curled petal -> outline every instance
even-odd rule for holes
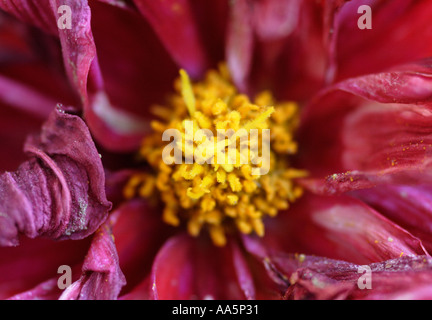
[[[0,263],[0,299],[57,299],[62,293],[56,284],[60,276],[57,272],[59,267],[64,265],[71,266],[72,270],[72,279],[76,281],[82,263],[90,244],[90,238],[79,240],[54,241],[42,238],[32,239],[21,237],[19,247],[0,247],[0,254],[1,258]],[[52,282],[55,278],[55,284]]]
[[[49,237],[53,239],[81,239],[93,233],[105,219],[112,204],[107,201],[104,187],[105,177],[100,157],[91,138],[90,134],[85,124],[79,117],[67,114],[63,111],[55,110],[43,127],[41,134],[28,140],[25,149],[33,157],[20,166],[16,172],[6,172],[0,176],[0,245],[5,246],[18,245],[18,235],[22,233],[31,238],[42,236]]]
[[[430,289],[432,288],[432,261],[430,257],[422,256],[398,258],[362,266],[340,261],[323,258],[306,256],[299,261],[298,257],[292,256],[288,257],[275,257],[274,262],[276,267],[290,279],[290,286],[285,294],[285,299],[350,299],[387,300],[428,299],[432,297]]]
[[[94,237],[90,248],[85,259],[82,269],[83,274],[79,280],[75,282],[64,291],[60,298],[62,300],[112,300],[117,298],[122,288],[127,283],[119,265],[119,261],[111,228],[112,221],[108,220],[99,228]]]

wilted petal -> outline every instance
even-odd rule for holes
[[[0,172],[3,172],[7,170],[16,170],[20,164],[27,159],[22,151],[22,149],[28,134],[38,132],[42,123],[42,120],[16,109],[0,104],[0,144],[8,156],[4,156],[0,158]],[[20,131],[15,129],[20,128]]]
[[[406,300],[428,299],[432,297],[430,289],[432,288],[432,262],[430,257],[423,256],[407,257],[361,266],[342,261],[332,260],[324,258],[305,256],[299,261],[298,256],[280,256],[271,259],[280,272],[290,279],[290,286],[285,294],[285,299],[366,299],[370,300],[375,299],[383,300],[396,299]],[[364,279],[365,272],[369,272],[370,279]],[[371,287],[362,287],[368,282]]]
[[[119,261],[111,228],[112,222],[109,220],[99,228],[94,237],[90,248],[85,259],[82,269],[83,274],[80,279],[67,288],[59,299],[66,300],[112,300],[117,298],[122,288],[127,283],[119,265]]]
[[[67,114],[63,111],[57,109],[45,124],[40,135],[30,138],[26,145],[26,151],[33,156],[30,160],[22,164],[16,172],[7,172],[0,176],[0,242],[2,246],[18,245],[18,235],[22,233],[31,238],[42,236],[58,239],[80,239],[92,234],[100,225],[106,217],[111,205],[106,199],[104,187],[105,178],[100,158],[85,124],[79,117]]]

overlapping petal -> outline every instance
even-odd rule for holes
[[[108,219],[98,230],[95,234],[90,248],[84,261],[81,278],[66,289],[61,295],[60,299],[65,300],[110,300],[117,299],[122,287],[126,284],[126,280],[119,266],[119,261],[115,245],[111,227],[112,222]]]
[[[253,298],[255,294],[250,273],[245,268],[245,259],[233,243],[223,248],[216,248],[207,239],[203,238],[199,241],[185,234],[180,234],[168,240],[159,252],[154,261],[151,278],[151,296],[155,299],[201,299],[238,299]]]
[[[332,27],[332,54],[330,61],[331,78],[336,81],[356,76],[384,71],[392,66],[428,57],[432,55],[432,45],[427,41],[423,41],[432,35],[432,29],[428,23],[432,9],[431,3],[427,1],[409,1],[401,0],[393,1],[377,0],[369,1],[356,0],[346,2],[336,13]],[[371,9],[372,29],[360,29],[357,24],[359,19],[364,12],[358,10],[361,5],[369,5]]]
[[[289,279],[290,286],[285,293],[285,299],[350,299],[387,300],[428,299],[432,297],[430,291],[432,285],[431,258],[426,256],[406,257],[360,266],[342,261],[306,256],[300,260],[294,256],[282,256],[273,258],[274,266],[285,276]],[[364,279],[365,272],[368,272],[368,280]],[[364,285],[369,281],[368,288]]]
[[[104,185],[105,177],[100,157],[96,149],[87,127],[79,117],[68,114],[63,110],[56,110],[42,128],[40,135],[31,137],[28,141],[25,149],[33,157],[20,166],[17,171],[4,173],[0,177],[0,242],[2,246],[18,245],[18,237],[21,233],[32,238],[40,236],[45,236],[54,239],[80,239],[92,234],[106,218],[111,207],[111,203],[106,198]]]
[[[246,237],[244,242],[250,251],[263,257],[274,252],[294,252],[308,254],[342,260],[360,264],[367,264],[395,258],[405,255],[428,255],[420,240],[393,222],[383,217],[379,213],[358,200],[347,196],[326,196],[306,195],[287,211],[280,213],[277,221],[269,220],[266,226],[266,235],[262,240]]]
[[[376,184],[396,182],[403,183],[413,183],[421,176],[424,181],[431,178],[428,174],[431,161],[430,145],[431,133],[429,129],[430,115],[430,99],[432,95],[430,76],[430,60],[424,60],[419,63],[401,66],[397,70],[350,79],[336,84],[323,91],[305,110],[302,127],[299,134],[302,148],[299,163],[305,166],[317,177],[337,174],[328,178],[326,189],[338,192],[361,187],[372,186]],[[322,160],[319,165],[312,162],[313,154],[318,154]]]

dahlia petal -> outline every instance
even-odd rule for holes
[[[324,257],[301,254],[287,254],[272,250],[267,250],[257,241],[244,237],[246,249],[250,252],[265,266],[269,276],[284,292],[284,299],[316,299],[320,300],[339,299],[430,299],[430,289],[432,285],[432,261],[430,257],[425,255],[413,256],[405,256],[369,264],[360,265],[341,260],[336,260]],[[372,289],[361,289],[360,282],[365,283],[361,278],[366,267],[370,268],[371,274],[370,282]]]
[[[432,250],[432,189],[431,185],[418,185],[414,186],[400,185],[388,185],[371,189],[359,190],[350,194],[360,199],[372,207],[377,209],[382,214],[404,228],[415,236],[421,239],[425,247],[430,251]]]
[[[277,222],[268,221],[266,227],[266,235],[262,240],[262,245],[257,244],[254,238],[246,237],[246,245],[251,252],[262,257],[273,252],[299,252],[348,261],[355,263],[369,263],[396,258],[402,255],[428,255],[420,240],[360,201],[347,196],[318,196],[309,194],[304,196],[286,212],[279,214]]]
[[[16,170],[20,164],[27,159],[22,151],[22,148],[29,133],[39,132],[42,122],[42,120],[14,108],[10,108],[10,107],[0,103],[0,145],[2,146],[3,150],[8,156],[0,157],[0,172],[3,172],[7,170]],[[20,131],[15,129],[20,128]]]
[[[209,239],[200,239],[199,242],[187,235],[183,234],[174,237],[167,241],[158,254],[153,265],[151,280],[152,286],[152,295],[154,299],[166,300],[167,299],[196,299],[200,300],[207,299],[244,299],[246,296],[253,297],[253,292],[251,288],[251,280],[248,273],[240,274],[244,270],[244,261],[240,260],[240,256],[236,254],[233,262],[233,252],[231,247],[217,248],[212,245]],[[221,283],[220,279],[225,279]]]
[[[218,0],[214,1],[193,1],[191,4],[192,10],[198,26],[198,30],[200,33],[203,46],[210,61],[210,67],[216,67],[218,63],[225,60],[225,51],[227,28],[229,16],[229,2],[224,0]]]
[[[8,105],[22,110],[42,119],[47,118],[56,104],[56,101],[41,94],[35,90],[13,80],[0,76],[0,87],[3,89],[0,93],[0,101]],[[27,102],[31,100],[31,103]]]
[[[52,9],[51,4],[51,0],[43,0],[39,1],[29,0],[12,0],[10,1],[2,1],[0,4],[0,9],[1,9],[16,17],[20,20],[29,24],[40,28],[49,33],[56,34],[57,32],[57,20]]]
[[[57,284],[58,278],[54,278],[46,281],[38,285],[34,288],[25,292],[15,295],[9,298],[9,300],[57,300],[60,295],[60,291]]]
[[[431,163],[430,150],[431,133],[427,126],[430,116],[429,100],[432,95],[432,88],[430,80],[430,62],[425,60],[415,64],[401,66],[395,71],[350,79],[334,85],[323,91],[305,110],[299,135],[303,148],[299,162],[304,164],[314,175],[329,175],[346,171],[357,170],[365,174],[373,173],[378,181],[381,176],[385,180],[387,175],[402,175],[400,183],[415,176],[415,171],[422,171],[423,179],[431,179],[426,174]],[[313,155],[320,154],[321,161],[319,166],[313,164]]]
[[[172,82],[178,71],[177,67],[150,27],[142,16],[131,10],[124,10],[98,1],[90,2],[92,13],[91,21],[94,40],[98,49],[98,58],[94,59],[89,74],[91,87],[89,91],[88,106],[85,111],[85,118],[95,138],[101,146],[110,151],[121,152],[136,150],[149,126],[142,120],[151,116],[150,109],[151,105],[162,102],[166,93],[170,91]],[[114,41],[117,45],[113,46]]]
[[[234,82],[239,89],[244,91],[247,90],[246,83],[247,78],[250,72],[254,42],[254,38],[250,10],[246,0],[236,0],[232,6],[231,4],[230,22],[228,26],[228,30],[226,50],[227,63],[231,73]]]
[[[120,268],[118,257],[111,228],[112,221],[108,220],[99,229],[96,233],[84,262],[82,269],[83,274],[79,280],[75,282],[64,291],[60,298],[62,300],[113,300],[117,299],[122,288],[126,283],[125,278]]]
[[[106,198],[104,187],[104,174],[100,158],[85,124],[79,117],[67,114],[63,111],[55,110],[43,127],[41,134],[28,140],[25,149],[29,153],[33,156],[30,160],[22,164],[16,172],[7,172],[0,176],[0,245],[5,246],[18,245],[18,235],[22,233],[31,238],[45,236],[55,239],[81,239],[93,233],[100,225],[106,217],[111,205]]]
[[[79,240],[53,241],[41,238],[33,239],[22,237],[20,240],[20,246],[16,247],[0,247],[0,255],[2,258],[0,261],[0,299],[6,299],[22,297],[29,297],[37,292],[41,298],[57,298],[61,295],[61,291],[57,288],[57,280],[61,275],[57,273],[59,267],[63,265],[72,266],[72,280],[78,273],[74,266],[81,266],[82,262],[89,247],[90,242],[90,238]],[[45,288],[44,283],[50,283],[52,278],[56,278],[56,289],[50,285],[45,292],[38,290]]]
[[[0,10],[0,18],[2,22],[2,27],[0,33],[0,84],[3,89],[0,96],[0,100],[12,107],[21,109],[45,119],[58,103],[75,105],[77,101],[76,96],[68,82],[62,64],[61,51],[55,38],[35,28],[25,24]]]
[[[135,4],[151,25],[172,56],[182,68],[186,69],[191,76],[196,77],[202,75],[206,68],[208,63],[207,58],[204,54],[204,50],[201,42],[199,38],[198,26],[193,18],[191,6],[187,0],[172,0],[161,2],[157,2],[150,0],[134,0]]]
[[[273,259],[275,265],[285,277],[289,278],[291,285],[285,294],[285,299],[318,299],[322,300],[335,299],[366,299],[370,300],[411,299],[415,300],[422,299],[428,299],[432,297],[430,289],[432,285],[432,261],[430,257],[426,256],[404,257],[366,265],[370,269],[371,275],[370,282],[371,288],[361,288],[359,284],[364,273],[365,267],[341,261],[317,257],[303,256],[300,262],[296,256],[280,256]]]
[[[336,88],[362,97],[371,100],[377,101],[383,103],[397,103],[410,104],[429,103],[432,98],[432,82],[431,78],[432,74],[432,59],[426,59],[414,64],[404,65],[400,66],[393,71],[367,75],[355,78],[351,78],[343,81],[335,85]]]
[[[125,203],[112,213],[113,227],[113,234],[116,240],[116,246],[119,258],[121,270],[123,271],[128,283],[123,289],[122,294],[127,294],[133,291],[140,291],[139,287],[141,282],[150,275],[153,261],[159,249],[162,245],[172,234],[174,230],[162,221],[160,214],[157,210],[153,210],[149,204],[141,200],[136,200]]]
[[[343,142],[345,146],[343,157],[344,167],[349,169],[354,168],[361,170],[406,170],[414,168],[420,170],[430,168],[432,160],[432,130],[428,127],[432,117],[431,111],[421,106],[400,104],[378,109],[376,105],[365,106],[350,115],[345,121],[346,128],[343,133]]]
[[[267,41],[278,39],[282,39],[290,35],[294,31],[298,24],[301,1],[299,0],[282,1],[274,0],[263,0],[255,3],[253,9],[253,21],[257,36],[261,39]]]
[[[283,1],[266,0],[253,2],[243,1],[235,1],[232,7],[231,22],[228,30],[227,51],[227,60],[235,82],[240,89],[250,95],[254,95],[258,92],[270,88],[279,99],[290,99],[300,101],[307,99],[317,90],[321,87],[324,81],[326,58],[325,46],[322,37],[322,26],[321,21],[322,9],[319,4],[307,1],[299,1],[295,0]]]
[[[331,60],[333,68],[337,69],[336,80],[364,74],[379,72],[395,65],[431,56],[432,47],[428,41],[423,40],[432,37],[432,28],[428,23],[432,9],[432,4],[428,1],[410,1],[400,0],[388,2],[384,1],[372,1],[368,3],[372,11],[372,29],[363,30],[358,27],[357,22],[361,15],[357,12],[359,7],[365,3],[360,0],[346,2],[335,15],[333,29],[334,52]]]

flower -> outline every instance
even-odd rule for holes
[[[150,299],[357,299],[430,298],[432,278],[431,263],[431,198],[430,61],[432,46],[426,41],[432,32],[429,22],[432,10],[430,1],[370,1],[374,22],[371,30],[358,29],[360,1],[245,0],[208,2],[180,0],[163,1],[81,0],[11,0],[1,2],[0,63],[1,138],[4,153],[0,163],[3,173],[0,177],[0,246],[9,246],[0,249],[0,297],[15,299]],[[202,125],[227,108],[233,111],[237,106],[210,103],[207,116],[204,102],[192,103],[206,72],[225,59],[235,94],[246,96],[260,113],[238,112],[238,125],[247,125],[256,116],[261,129],[273,128],[271,113],[278,111],[265,102],[261,107],[254,97],[263,90],[270,90],[276,102],[287,101],[301,113],[295,137],[297,153],[275,160],[280,166],[307,170],[308,176],[276,177],[279,184],[289,180],[300,190],[288,209],[238,228],[241,232],[196,232],[202,226],[189,219],[189,231],[172,215],[164,218],[177,228],[163,222],[163,207],[135,195],[132,187],[152,181],[137,154],[149,163],[154,176],[166,168],[149,155],[161,146],[141,142],[150,136],[151,105],[162,104],[181,68],[180,94],[173,101],[176,124],[190,116]],[[211,206],[239,209],[244,176],[216,177],[217,183],[227,182],[233,193],[226,207],[215,197],[203,202],[198,218]],[[73,282],[65,291],[59,290],[57,268],[62,265],[71,266]],[[59,6],[69,6],[72,14],[71,28],[58,28]],[[185,188],[186,197],[201,199],[199,192],[213,193],[210,183]],[[361,286],[359,280],[361,269],[372,272],[372,290]],[[183,190],[168,175],[168,190]],[[282,132],[293,134],[293,127],[281,125]],[[168,195],[158,186],[166,209]],[[30,132],[25,144],[26,160],[19,149]],[[174,204],[188,207],[176,197]]]

